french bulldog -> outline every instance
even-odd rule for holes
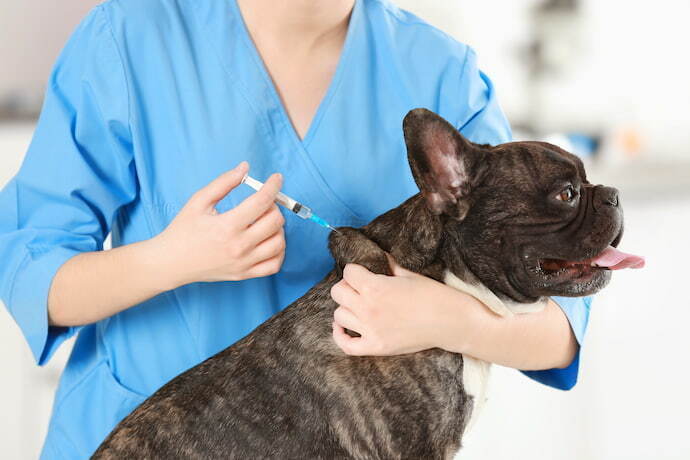
[[[336,307],[329,289],[340,280],[345,263],[358,263],[377,273],[392,275],[386,252],[403,267],[471,293],[500,316],[543,309],[548,296],[585,296],[597,292],[609,282],[612,270],[642,265],[642,258],[617,251],[623,230],[623,215],[616,188],[589,184],[581,160],[553,144],[538,142],[514,142],[494,146],[473,144],[442,118],[426,109],[415,109],[404,117],[403,128],[410,166],[420,192],[361,228],[342,227],[329,235],[329,245],[336,267],[302,297],[267,321],[245,338],[171,380],[138,407],[116,427],[98,449],[92,458],[231,458],[336,459],[451,458],[460,450],[463,433],[484,400],[483,378],[489,364],[436,348],[416,353],[386,357],[357,357],[344,354],[333,342],[331,325]]]

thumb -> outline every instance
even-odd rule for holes
[[[243,161],[237,167],[222,174],[201,189],[194,195],[193,200],[198,208],[204,210],[215,209],[214,206],[226,196],[231,191],[241,183],[246,173],[248,172],[249,166],[247,162]]]

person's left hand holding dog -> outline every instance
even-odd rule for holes
[[[452,313],[447,309],[448,287],[432,279],[404,269],[389,257],[394,276],[375,274],[358,264],[347,264],[344,269],[343,279],[332,287],[331,296],[339,305],[334,314],[333,337],[337,345],[346,353],[352,355],[395,355],[415,352],[434,347],[452,348],[444,343],[444,334],[438,327],[445,321],[438,321]],[[345,332],[344,328],[358,332],[362,337],[352,337]],[[457,296],[466,296],[469,302],[475,299],[457,291]],[[424,297],[424,303],[420,305],[420,292]]]
[[[577,349],[577,344],[565,314],[553,300],[540,312],[502,317],[494,313],[485,305],[474,297],[432,279],[402,268],[389,256],[393,276],[372,273],[363,266],[352,264],[345,265],[342,280],[332,287],[331,296],[340,305],[334,312],[333,339],[345,354],[361,356],[406,354],[433,348],[441,348],[447,351],[465,354],[486,361],[518,369],[535,370],[567,367],[572,361]],[[351,337],[344,329],[358,332],[362,337]]]

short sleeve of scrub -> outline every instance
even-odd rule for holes
[[[48,326],[47,299],[51,282],[58,269],[70,258],[82,252],[101,250],[117,209],[134,199],[137,191],[128,125],[128,104],[127,87],[116,47],[107,21],[101,8],[96,8],[78,27],[63,50],[52,71],[46,90],[43,108],[30,146],[19,171],[0,193],[0,297],[21,329],[38,364],[44,365],[63,341],[75,334],[79,328]]]
[[[466,83],[461,87],[467,94],[461,94],[461,100],[468,101],[468,109],[465,118],[461,119],[456,126],[464,136],[476,143],[494,145],[511,141],[512,133],[508,122],[498,103],[494,87],[490,79],[478,68],[476,53],[469,47],[461,79]],[[591,297],[575,298],[563,297],[552,298],[563,311],[568,319],[573,332],[580,346],[582,345],[588,321]],[[579,355],[580,347],[569,367],[561,369],[551,369],[539,371],[522,371],[525,375],[539,382],[552,387],[564,390],[571,389],[577,382],[579,363]]]

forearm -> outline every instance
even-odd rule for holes
[[[69,259],[57,272],[51,284],[48,299],[48,316],[50,324],[56,326],[77,326],[96,322],[140,303],[176,286],[176,282],[172,275],[170,263],[162,257],[165,253],[156,238],[104,251],[83,253]]]
[[[567,318],[558,305],[550,299],[544,310],[540,312],[515,315],[511,317],[501,317],[495,314],[479,301],[462,293],[458,293],[455,303],[446,303],[461,310],[454,315],[447,312],[444,316],[450,320],[447,330],[444,347],[450,351],[460,352],[486,361],[522,370],[536,370],[567,367],[572,361],[577,351],[578,345]]]

